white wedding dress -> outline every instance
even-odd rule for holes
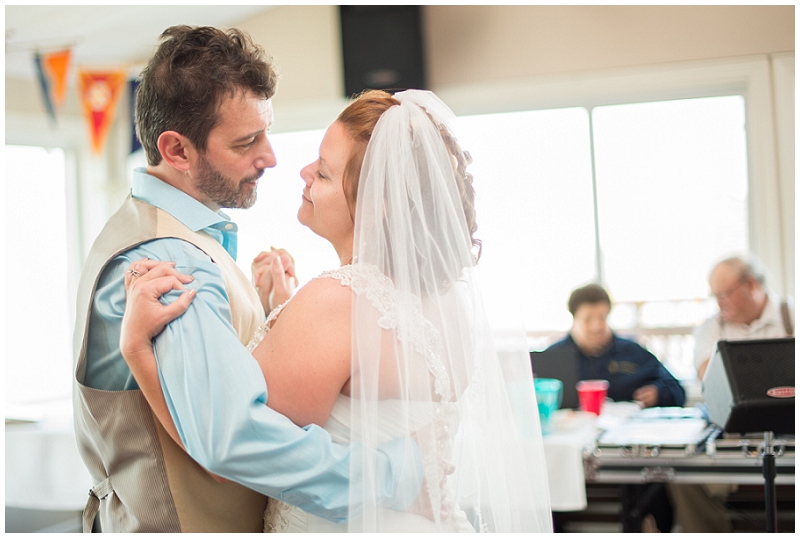
[[[440,403],[432,407],[430,402],[410,403],[409,408],[395,400],[387,399],[379,402],[378,442],[385,442],[407,434],[408,426],[414,431],[432,424],[436,427],[442,427],[450,435],[442,435],[440,449],[446,452],[452,451],[454,435],[458,428],[458,403]],[[402,300],[397,301],[397,294],[390,281],[373,267],[361,265],[348,265],[321,274],[318,278],[335,278],[358,294],[366,295],[375,308],[383,315],[381,326],[386,329],[396,317],[395,309],[402,307]],[[265,532],[356,532],[360,530],[346,523],[338,524],[307,513],[302,510],[271,498],[265,516]],[[334,442],[348,444],[359,425],[358,416],[352,412],[350,397],[340,394],[324,427],[331,435]],[[423,516],[409,512],[382,508],[378,517],[382,522],[382,532],[426,532],[441,531],[442,526]],[[446,487],[442,504],[448,508],[449,516],[443,523],[452,532],[476,532],[463,511],[455,505],[454,496],[448,494]],[[271,312],[267,320],[257,332],[247,348],[252,351],[267,333],[287,302]],[[441,376],[445,369],[433,367],[431,374],[435,377]],[[419,324],[426,325],[425,319],[419,319]]]

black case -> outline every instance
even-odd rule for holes
[[[794,338],[737,341],[719,341],[716,356],[711,360],[703,382],[703,392],[710,420],[730,433],[741,433],[770,431],[777,434],[794,434],[795,428],[795,353]]]

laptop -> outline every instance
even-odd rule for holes
[[[542,351],[530,351],[533,374],[535,378],[553,378],[562,381],[563,385],[561,408],[569,408],[578,409],[579,405],[576,385],[579,380],[577,354],[575,350],[555,348]]]

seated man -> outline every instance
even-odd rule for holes
[[[596,284],[590,284],[572,291],[568,303],[568,308],[573,317],[573,326],[566,337],[553,345],[548,349],[573,349],[578,362],[578,379],[604,379],[609,382],[608,397],[615,401],[638,401],[643,407],[662,406],[682,406],[685,401],[685,390],[654,355],[635,342],[618,336],[608,327],[607,320],[611,307],[611,301],[606,289]],[[670,532],[673,524],[672,508],[664,487],[660,484],[637,486],[635,495],[651,498],[640,508],[643,528],[656,529],[661,532]]]
[[[699,379],[704,377],[710,358],[716,352],[718,340],[746,340],[787,337],[794,334],[794,304],[791,298],[781,299],[767,288],[764,269],[754,256],[735,256],[723,260],[716,264],[709,275],[709,286],[718,304],[720,311],[695,329],[695,350],[694,357]]]
[[[794,335],[794,301],[789,297],[782,299],[768,289],[765,271],[758,259],[751,255],[741,255],[727,258],[717,263],[710,272],[708,280],[710,289],[718,304],[719,311],[696,328],[694,333],[695,345],[694,357],[698,378],[703,379],[710,360],[716,351],[718,342],[722,340],[748,340],[778,338]],[[737,490],[739,486],[726,484],[669,484],[669,490],[678,520],[684,532],[713,533],[728,533],[734,531],[732,516],[725,504],[729,495]]]
[[[573,317],[573,324],[568,336],[552,345],[550,349],[558,348],[575,349],[578,362],[579,379],[604,379],[609,382],[608,397],[615,401],[638,401],[645,407],[660,406],[682,406],[685,401],[685,390],[654,355],[633,341],[616,336],[606,322],[611,308],[611,301],[607,291],[597,284],[591,284],[573,291],[568,302],[568,308]]]

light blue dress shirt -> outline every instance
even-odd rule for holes
[[[186,287],[198,290],[191,307],[156,338],[154,347],[162,387],[171,416],[189,455],[209,471],[338,523],[346,519],[351,501],[357,506],[359,499],[349,499],[349,462],[361,448],[358,444],[335,445],[327,432],[315,424],[301,429],[284,416],[267,407],[267,388],[260,368],[233,331],[225,284],[220,271],[205,253],[185,241],[168,238],[146,242],[112,259],[99,278],[91,313],[85,384],[100,390],[130,390],[138,387],[119,350],[120,327],[125,305],[124,273],[131,262],[146,258],[176,262],[176,269],[196,279]],[[204,230],[213,236],[236,259],[237,228],[223,212],[216,213],[183,192],[138,169],[134,173],[132,196],[167,211],[193,231]],[[376,458],[382,461],[376,483],[388,506],[402,510],[414,500],[422,482],[422,465],[418,447],[412,441],[400,439],[381,445]],[[162,299],[168,302],[177,298],[179,292],[172,292]]]

